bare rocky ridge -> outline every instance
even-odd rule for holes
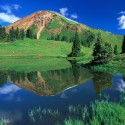
[[[10,25],[6,27],[6,31],[9,32],[9,31],[12,27],[13,26],[15,30],[18,26],[19,29],[23,29],[26,30],[34,24],[36,25],[38,29],[37,34],[37,39],[39,39],[41,33],[45,26],[50,23],[53,17],[52,13],[48,11],[39,11],[37,12],[32,14],[28,16],[23,18],[24,19],[19,20],[12,24],[10,24]]]

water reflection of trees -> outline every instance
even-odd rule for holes
[[[7,72],[5,71],[0,71],[0,86],[3,86],[7,81]]]
[[[7,81],[15,84],[20,87],[37,94],[40,95],[49,95],[56,94],[63,91],[68,88],[79,84],[82,83],[86,82],[86,81],[91,79],[92,77],[91,73],[87,70],[79,68],[81,67],[75,64],[77,63],[73,63],[71,68],[61,69],[57,70],[43,71],[36,71],[25,73],[27,72],[9,71],[1,71],[0,74],[0,83],[1,85],[7,82]]]
[[[74,82],[77,83],[79,83],[80,71],[80,65],[78,65],[76,61],[70,61],[71,65],[72,65],[72,69],[74,78]]]
[[[71,63],[72,67],[71,68],[55,70],[45,71],[36,71],[25,73],[27,72],[9,71],[0,71],[0,86],[1,86],[8,81],[9,82],[11,82],[22,88],[26,89],[34,93],[41,95],[47,95],[56,94],[68,88],[85,82],[92,79],[94,84],[94,88],[98,97],[105,88],[107,88],[111,87],[112,83],[112,75],[107,73],[101,72],[93,72],[86,69],[81,68],[81,66],[79,65],[77,65],[77,63],[72,61]]]
[[[96,92],[97,97],[99,98],[101,93],[104,89],[109,88],[112,86],[112,75],[108,73],[102,72],[93,72],[93,76],[95,76],[93,78],[94,88]]]

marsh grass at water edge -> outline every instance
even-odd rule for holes
[[[47,117],[48,121],[50,117],[47,116],[49,115],[56,118],[57,122],[55,125],[125,125],[125,117],[124,119],[125,111],[125,95],[124,91],[121,95],[121,100],[118,102],[110,102],[106,96],[106,99],[104,100],[97,100],[93,103],[90,104],[90,106],[82,106],[80,105],[76,106],[70,105],[68,109],[68,111],[66,117],[62,120],[61,118],[61,121],[58,121],[59,117],[61,117],[63,114],[57,110],[45,109],[42,110],[40,107],[33,109],[29,111],[28,110],[29,117],[34,124],[35,125],[36,120],[40,122],[42,124],[44,120],[43,118]]]

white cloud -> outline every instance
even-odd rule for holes
[[[125,15],[121,15],[118,19],[119,23],[119,28],[121,29],[125,29]]]
[[[69,15],[67,11],[68,11],[68,8],[62,8],[61,7],[60,12],[63,16],[68,16]]]
[[[120,22],[119,23],[118,26],[119,24],[119,29],[125,29],[125,11],[121,11],[120,13],[119,11],[120,17],[116,19]]]
[[[125,82],[122,80],[117,81],[119,82],[113,83],[114,84],[113,89],[120,91],[125,91]]]
[[[113,78],[112,85],[112,89],[117,90],[123,92],[121,91],[125,91],[125,82],[123,78],[123,76],[119,75],[114,75]]]
[[[21,6],[17,4],[13,4],[11,5],[1,5],[0,8],[1,9],[7,12],[1,12],[0,15],[0,19],[2,22],[13,23],[21,18],[18,17],[14,14],[13,14],[12,10],[19,10],[17,9],[21,8]]]
[[[11,12],[12,14],[12,10],[19,10],[17,9],[21,8],[21,6],[17,4],[14,4],[10,5],[1,5],[0,8],[1,9],[5,11],[10,14]]]
[[[78,17],[79,16],[75,13],[76,14],[69,14],[68,10],[70,10],[66,7],[64,8],[58,9],[60,10],[60,14],[64,16],[65,17],[67,17],[67,19],[72,21],[71,18],[73,19],[77,19]]]
[[[20,18],[16,16],[13,14],[4,13],[0,13],[0,20],[4,22],[12,23],[20,19]]]
[[[71,18],[77,19],[78,17],[78,15],[77,14],[73,14],[72,13]]]
[[[0,89],[0,94],[9,94],[14,93],[20,90],[22,88],[20,88],[15,85],[11,84],[8,84],[6,85],[1,88]]]

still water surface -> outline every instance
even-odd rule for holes
[[[69,106],[72,105],[76,106],[79,105],[88,105],[92,102],[93,102],[97,99],[103,99],[105,95],[109,95],[110,101],[115,101],[119,100],[121,91],[125,90],[125,84],[124,77],[121,75],[105,73],[106,72],[97,72],[82,68],[81,67],[76,65],[72,65],[72,66],[68,68],[55,70],[43,71],[40,69],[36,71],[29,72],[25,72],[21,71],[21,72],[15,70],[11,71],[11,70],[0,71],[0,86],[1,84],[0,91],[0,118],[3,118],[8,119],[11,121],[11,125],[35,125],[31,121],[28,116],[28,110],[30,110],[34,108],[39,106],[43,109],[46,108],[53,109],[57,109],[64,115],[61,117],[68,116],[67,111]],[[47,120],[42,123],[37,123],[37,125],[50,125],[49,119],[48,117]],[[54,125],[57,121],[52,120],[51,125]]]

